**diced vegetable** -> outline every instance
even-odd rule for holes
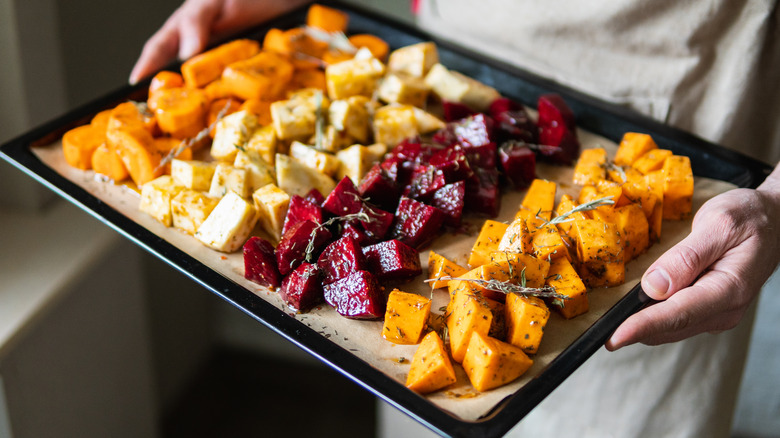
[[[474,332],[470,340],[467,352],[463,361],[463,367],[473,386],[477,391],[485,391],[508,383],[518,378],[530,368],[533,362],[521,349],[483,334]]]
[[[388,297],[382,333],[384,339],[397,344],[418,344],[425,330],[430,312],[431,300],[416,294],[409,293],[394,289]]]
[[[414,354],[406,382],[406,386],[410,389],[421,394],[425,394],[436,391],[456,382],[456,375],[448,354],[445,349],[443,341],[435,331],[431,331],[425,336]]]

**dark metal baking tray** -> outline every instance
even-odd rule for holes
[[[452,436],[500,436],[508,431],[602,346],[620,322],[650,302],[638,285],[564,351],[540,374],[478,421],[464,421],[439,408],[349,352],[244,288],[234,283],[110,207],[48,167],[31,152],[31,146],[50,144],[69,129],[87,121],[96,113],[128,99],[145,100],[149,79],[134,86],[124,86],[101,98],[82,106],[15,139],[0,147],[0,156],[46,186],[260,322],[437,433]],[[552,92],[562,95],[576,115],[578,126],[617,142],[627,130],[645,132],[676,153],[690,156],[695,175],[731,182],[741,187],[756,187],[771,170],[770,166],[665,125],[621,107],[606,103],[527,72],[437,39],[409,26],[351,5],[332,3],[350,14],[350,33],[372,33],[384,39],[394,48],[430,39],[438,44],[441,61],[447,66],[495,87],[503,94],[533,107],[539,95]],[[299,25],[305,21],[305,9],[300,9],[238,36],[261,38],[270,27],[286,28]]]

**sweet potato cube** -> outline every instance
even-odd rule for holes
[[[570,319],[587,312],[589,308],[587,290],[584,284],[574,268],[568,260],[564,258],[561,258],[551,261],[549,273],[546,283],[548,286],[555,287],[556,293],[568,297],[565,300],[556,298],[551,300],[551,305],[563,316],[567,319]]]
[[[575,184],[584,185],[594,184],[598,181],[606,178],[607,151],[602,148],[584,149],[576,164],[574,172],[573,181]]]
[[[574,237],[576,230],[572,231],[575,220],[583,220],[590,219],[589,212],[576,212],[568,215],[569,221],[563,222],[556,225],[559,231],[567,236]],[[562,216],[577,207],[577,203],[568,195],[564,194],[561,199],[555,211],[556,216]]]
[[[307,17],[306,22],[307,26],[314,27],[329,32],[345,32],[349,21],[349,16],[340,10],[314,3],[310,6],[307,12]]]
[[[534,256],[538,258],[551,260],[561,257],[570,258],[569,252],[566,244],[558,229],[555,225],[548,225],[538,229],[533,233],[532,240],[532,249]]]
[[[664,149],[657,148],[650,150],[636,160],[632,165],[632,167],[642,174],[644,175],[654,171],[661,170],[667,157],[668,158],[673,155],[672,151]]]
[[[656,149],[657,145],[649,134],[645,134],[632,132],[627,132],[623,136],[614,159],[615,164],[621,166],[630,166],[639,158],[652,149]]]
[[[431,331],[424,337],[414,355],[412,361],[406,382],[406,386],[417,393],[424,394],[438,390],[456,382],[456,377],[454,369],[449,357],[445,349],[443,341],[435,331]]]
[[[450,342],[450,349],[453,360],[459,363],[463,361],[472,333],[477,332],[486,336],[489,332],[493,317],[489,305],[472,282],[460,281],[451,298],[446,320]]]
[[[490,254],[490,261],[498,263],[505,262],[511,262],[515,273],[514,277],[517,277],[521,282],[524,277],[528,287],[539,287],[543,286],[550,267],[550,262],[545,259],[540,259],[528,254],[495,251]]]
[[[486,391],[507,384],[521,376],[532,366],[533,362],[521,349],[509,344],[475,332],[470,339],[467,352],[463,361],[463,367],[474,388],[479,391]]]
[[[498,251],[511,252],[529,254],[533,254],[533,245],[532,247],[533,234],[530,232],[525,218],[521,217],[516,217],[513,221],[507,228],[498,245]]]
[[[262,51],[250,58],[227,65],[222,73],[222,80],[226,88],[234,95],[244,100],[257,99],[271,100],[281,97],[293,75],[294,67],[285,56],[269,51]]]
[[[535,297],[524,296],[519,294],[508,294],[506,298],[505,311],[507,330],[507,342],[522,349],[525,353],[534,354],[537,352],[542,339],[544,328],[549,318],[550,313],[548,308],[542,299]]]
[[[650,239],[652,242],[656,242],[660,240],[663,219],[664,189],[663,191],[665,177],[662,171],[649,172],[644,178],[649,189],[656,198],[655,204],[650,216],[648,216]]]
[[[245,39],[239,39],[219,46],[195,56],[184,62],[181,67],[182,75],[187,86],[194,88],[199,88],[220,77],[225,67],[229,64],[252,57],[260,51],[259,43],[253,40]]]
[[[467,269],[461,266],[439,254],[430,250],[428,262],[428,279],[435,279],[445,277],[458,277],[467,272]],[[430,282],[432,289],[447,287],[449,280],[439,280]]]
[[[594,212],[594,218],[617,225],[617,229],[620,234],[623,245],[624,253],[624,260],[627,262],[632,260],[645,251],[649,246],[649,227],[648,222],[641,207],[637,204],[630,204],[625,206],[616,208],[609,213],[601,212]]]
[[[521,204],[521,208],[516,215],[516,217],[525,217],[530,230],[532,231],[539,226],[541,221],[538,217],[548,222],[551,219],[555,201],[556,183],[540,179],[535,179],[531,184]]]
[[[483,225],[470,253],[468,264],[473,267],[479,266],[490,261],[490,254],[494,251],[498,251],[499,245],[509,225],[500,222],[491,220],[486,220]]]
[[[398,344],[417,344],[420,340],[427,323],[430,312],[431,300],[423,296],[394,289],[388,296],[387,305],[382,333],[383,338],[391,342]]]
[[[461,275],[460,278],[466,279],[483,280],[494,280],[502,282],[510,282],[515,283],[519,282],[520,276],[520,271],[515,272],[514,268],[517,263],[507,260],[486,263]],[[504,302],[505,296],[502,292],[489,289],[479,282],[469,282],[471,286],[483,296],[499,302]],[[457,281],[450,281],[450,287],[451,295],[458,287]]]
[[[623,283],[625,278],[625,271],[623,246],[618,228],[615,224],[594,220],[574,221],[577,229],[577,251],[580,262],[580,275],[589,287],[612,287]]]
[[[644,176],[637,182],[630,182],[622,185],[623,195],[633,203],[639,205],[646,217],[649,219],[655,207],[658,198],[652,191],[648,185]]]
[[[690,215],[692,207],[692,202],[694,186],[694,180],[690,160],[687,156],[680,156],[674,155],[667,158],[663,166],[663,172],[665,177],[664,186],[664,201],[663,218],[676,220],[683,219]]]
[[[83,170],[92,169],[92,157],[95,151],[106,141],[105,130],[101,130],[90,124],[77,127],[70,130],[65,133],[62,138],[63,152],[67,163],[72,166]]]

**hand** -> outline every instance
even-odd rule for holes
[[[642,287],[648,296],[660,302],[640,311],[621,324],[606,344],[610,351],[638,342],[651,345],[675,342],[705,332],[714,333],[734,328],[780,261],[780,167],[756,190],[740,189],[727,192],[713,198],[704,204],[694,218],[691,233],[649,267],[642,279]]]
[[[130,75],[129,82],[133,84],[163,67],[177,56],[180,60],[184,60],[202,51],[209,43],[212,38],[221,34],[237,31],[262,22],[279,15],[307,2],[306,0],[187,0],[172,14],[164,24],[145,44],[143,50]]]

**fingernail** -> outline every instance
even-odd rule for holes
[[[191,39],[183,39],[179,51],[179,57],[182,61],[194,56],[198,49],[196,40],[189,38]]]
[[[668,291],[670,284],[667,276],[663,270],[657,269],[646,274],[642,283],[646,293],[657,299],[665,297]]]

